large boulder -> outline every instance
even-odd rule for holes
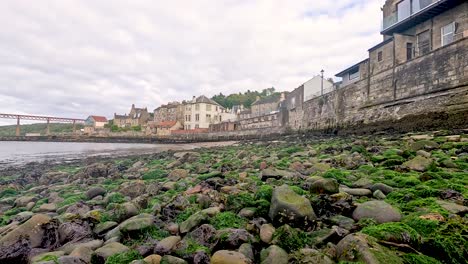
[[[37,201],[37,198],[34,196],[20,196],[22,197],[18,197],[14,202],[15,206],[18,207],[25,207],[28,203]]]
[[[145,181],[138,180],[136,181],[124,182],[121,186],[119,192],[125,196],[128,196],[132,198],[132,199],[137,197],[144,193],[146,190],[146,186],[144,182]]]
[[[310,187],[310,191],[314,193],[326,193],[331,194],[340,192],[339,191],[339,184],[336,179],[323,178],[317,180],[313,182],[312,183]]]
[[[41,246],[44,239],[45,233],[43,226],[50,223],[52,219],[48,216],[43,214],[36,214],[27,221],[0,238],[0,263],[27,263],[29,254],[32,248],[39,247]]]
[[[291,254],[290,253],[289,259],[290,263],[297,263],[304,264],[308,263],[319,264],[331,264],[335,263],[330,257],[323,253],[315,249],[305,248],[297,251]]]
[[[202,212],[197,212],[189,217],[189,218],[181,223],[179,227],[179,231],[182,233],[186,233],[193,229],[193,228],[197,226],[202,222],[208,219],[207,214],[206,214]]]
[[[214,248],[215,244],[216,241],[213,241],[213,239],[216,235],[217,234],[217,230],[212,226],[208,224],[203,224],[191,232],[186,236],[192,239],[199,244],[203,246],[205,246],[211,249]]]
[[[52,203],[45,203],[47,204],[43,204],[39,206],[38,211],[39,212],[46,212],[44,213],[51,212],[55,212],[57,209],[57,205]]]
[[[372,191],[368,189],[362,188],[348,188],[344,187],[339,189],[341,190],[339,191],[347,193],[354,196],[370,196],[372,193]]]
[[[369,218],[373,219],[379,223],[394,222],[399,222],[401,219],[401,215],[399,211],[398,211],[389,204],[383,201],[368,201],[357,206],[352,215],[355,220],[357,221],[364,218]]]
[[[426,158],[421,156],[417,156],[414,158],[404,163],[403,166],[409,169],[422,172],[426,171],[432,163],[433,162],[432,159]]]
[[[178,180],[186,178],[188,175],[188,171],[184,169],[176,169],[172,171],[171,171],[167,177],[170,181],[178,181]]]
[[[265,168],[261,173],[261,180],[264,181],[270,178],[279,179],[283,178],[284,177],[288,177],[292,175],[292,173],[287,171],[274,169],[269,168]]]
[[[369,264],[390,263],[401,264],[403,263],[402,259],[397,256],[395,252],[388,249],[384,247],[379,245],[375,239],[364,234],[360,233],[354,233],[356,234],[351,234],[342,239],[337,245],[336,249],[337,257],[339,261],[348,262],[346,261],[359,262]]]
[[[65,244],[66,242],[73,241],[79,241],[85,238],[92,237],[92,233],[91,229],[87,223],[88,222],[66,222],[62,224],[61,224],[58,229],[59,241],[60,239],[61,244]]]
[[[261,258],[261,264],[287,264],[288,262],[289,257],[287,252],[283,249],[275,245],[273,245],[265,249],[263,249],[260,254]]]
[[[218,250],[220,251],[215,252],[211,258],[211,264],[246,264],[251,263],[249,259],[247,258],[241,253],[234,251],[222,250]]]
[[[32,247],[37,247],[41,246],[44,234],[43,225],[50,223],[51,219],[48,215],[42,214],[36,214],[27,221],[15,229],[4,236],[0,238],[0,247],[12,245],[23,239],[27,239]]]
[[[181,237],[179,236],[171,236],[161,240],[156,246],[154,250],[155,253],[157,254],[164,255],[170,253],[171,251],[180,240],[181,242]]]
[[[146,214],[142,214],[135,216],[128,219],[123,222],[119,225],[119,228],[121,232],[131,232],[141,230],[150,227],[154,225],[154,218],[152,215]]]
[[[217,245],[217,246],[222,248],[225,249],[237,249],[244,243],[250,243],[255,242],[255,237],[247,231],[244,229],[225,228],[227,229],[222,229],[218,231],[216,237],[219,241]]]
[[[96,250],[95,251],[95,255],[97,259],[98,259],[100,263],[104,263],[107,258],[113,255],[126,252],[130,250],[128,247],[120,243],[116,242],[111,242]]]
[[[197,161],[200,157],[200,153],[196,152],[178,152],[174,154],[174,157],[176,157],[180,163],[189,162],[193,162]]]
[[[316,216],[310,202],[307,198],[301,196],[294,192],[290,187],[286,185],[281,185],[283,186],[276,187],[273,192],[272,197],[269,213],[270,218],[275,222],[296,224],[295,223],[303,225],[305,223],[316,219]]]
[[[100,187],[91,187],[86,193],[86,195],[88,199],[92,199],[97,196],[101,195],[103,197],[106,192],[106,190],[104,188]]]

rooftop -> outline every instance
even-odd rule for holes
[[[91,118],[96,122],[106,122],[108,121],[106,117],[102,116],[98,116],[92,115]]]
[[[177,121],[161,121],[163,122],[159,122],[157,125],[157,127],[168,128],[172,127],[177,124]]]
[[[337,77],[341,77],[345,74],[351,70],[357,68],[355,67],[359,67],[359,65],[368,61],[369,60],[368,58],[355,64],[340,72],[334,75]]]

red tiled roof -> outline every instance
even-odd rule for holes
[[[106,117],[100,116],[91,116],[94,120],[96,122],[106,122],[108,121]]]
[[[172,127],[175,125],[176,125],[177,121],[161,121],[163,122],[159,122],[157,125],[157,127],[171,128]]]

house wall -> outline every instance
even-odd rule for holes
[[[393,40],[381,46],[369,51],[369,55],[370,73],[372,75],[388,69],[392,67],[393,67],[394,63]],[[379,54],[380,53],[382,54],[381,61],[378,60]]]
[[[360,81],[321,97],[308,101],[304,103],[304,117],[303,121],[306,128],[314,130],[341,129],[348,128],[361,129],[365,132],[370,132],[378,130],[385,124],[387,129],[411,128],[416,130],[432,127],[468,124],[468,37],[456,42],[433,51],[426,55],[396,66],[369,78]]]
[[[342,77],[342,83],[341,87],[343,87],[357,82],[365,78],[367,78],[368,68],[368,61],[363,61],[365,62],[360,63],[358,67],[359,67],[359,77],[351,80],[349,78],[350,75],[349,72],[345,73]]]
[[[222,114],[222,107],[213,104],[199,103],[193,103],[191,104],[187,104],[185,108],[184,129],[188,130],[198,128],[209,128],[210,124],[215,124],[220,122],[220,118]],[[207,110],[207,104],[212,108],[209,110]],[[196,117],[198,113],[199,119],[197,122]],[[210,118],[206,117],[210,114]],[[190,118],[186,117],[190,116]],[[198,109],[197,107],[198,104]]]
[[[106,122],[95,122],[95,128],[104,128],[104,126],[108,123]]]
[[[321,76],[315,76],[315,77],[308,81],[303,84],[303,92],[304,96],[303,97],[303,101],[306,101],[321,95],[322,89],[321,84],[322,80]],[[330,92],[333,88],[333,83],[329,81],[325,78],[323,81],[323,92],[326,93]]]
[[[303,112],[304,90],[304,85],[301,85],[301,86],[297,88],[291,92],[286,96],[286,106],[288,113],[288,117],[287,126],[293,129],[302,129]]]
[[[179,121],[180,115],[179,109],[180,109],[179,105],[164,105],[154,110],[154,121],[157,123],[165,121]]]

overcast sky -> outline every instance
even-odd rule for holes
[[[115,113],[127,113],[132,103],[150,110],[168,101],[188,99],[203,94],[210,96],[220,93],[227,94],[249,90],[259,90],[273,86],[278,90],[292,90],[323,70],[327,78],[367,57],[367,49],[381,41],[380,28],[382,0],[287,0],[173,0],[169,1],[151,0],[98,0],[55,0],[1,0],[0,16],[0,112],[48,115],[83,118],[91,114],[111,116]]]

